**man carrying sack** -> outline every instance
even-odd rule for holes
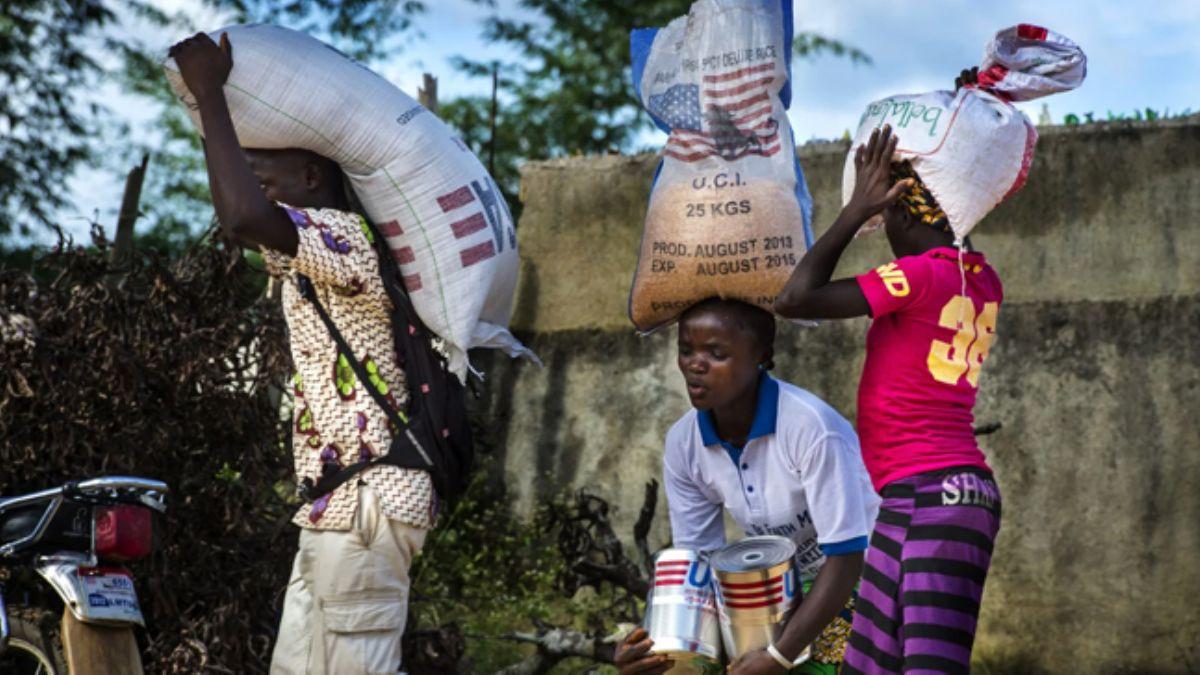
[[[282,281],[284,309],[295,366],[293,448],[297,479],[320,486],[322,477],[389,452],[407,396],[403,366],[398,361],[390,300],[371,230],[361,215],[350,211],[341,170],[332,160],[307,150],[242,150],[222,90],[232,66],[232,50],[226,35],[219,46],[202,33],[172,46],[170,52],[197,104],[204,129],[206,161],[215,210],[224,233],[242,247],[262,251],[272,276]],[[274,674],[396,673],[401,664],[401,638],[406,620],[410,567],[436,517],[437,500],[430,472],[388,464],[373,464],[300,509],[293,521],[302,528],[270,672]],[[326,316],[346,331],[337,337],[326,326]]]

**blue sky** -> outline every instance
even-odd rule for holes
[[[1021,105],[1036,122],[1044,102],[1056,124],[1068,113],[1131,113],[1134,109],[1150,107],[1160,111],[1200,110],[1200,0],[1161,0],[1152,4],[1113,0],[1080,1],[1020,0],[985,2],[978,0],[858,0],[841,2],[794,0],[797,30],[815,31],[859,47],[871,55],[875,64],[866,67],[828,56],[794,64],[792,123],[798,140],[838,137],[853,125],[868,102],[894,93],[909,93],[949,87],[960,69],[978,64],[985,44],[998,29],[1021,22],[1043,24],[1077,41],[1089,56],[1088,78],[1080,89]],[[423,36],[406,39],[402,53],[375,67],[401,88],[414,94],[425,70],[438,76],[440,98],[490,92],[490,81],[467,78],[454,71],[448,60],[458,54],[482,60],[515,58],[504,46],[485,44],[481,38],[482,20],[491,12],[519,12],[513,0],[499,0],[494,11],[463,0],[431,0],[429,12],[417,20]],[[80,235],[87,230],[84,218],[98,212],[102,223],[111,225],[119,202],[121,179],[105,171],[84,170],[70,181],[74,205],[60,213],[65,228]],[[106,105],[131,125],[131,133],[143,139],[150,133],[153,111],[107,87],[102,90]],[[166,9],[187,11],[199,27],[220,27],[222,18],[193,0],[159,0]],[[164,48],[180,36],[163,34],[150,37]],[[648,145],[666,140],[659,132],[647,133]]]

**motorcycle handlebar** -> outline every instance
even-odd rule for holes
[[[159,496],[166,494],[170,489],[165,483],[151,479],[129,476],[110,476],[69,482],[62,486],[10,498],[0,498],[0,512],[22,506],[39,503],[60,496],[83,495],[89,496],[106,491],[131,491],[155,493]]]
[[[114,490],[129,489],[151,491],[166,494],[170,488],[163,482],[156,480],[131,476],[112,476],[89,479],[75,483],[76,489],[81,492],[88,492],[97,490],[116,489]]]
[[[164,496],[169,489],[165,483],[156,480],[129,476],[110,476],[69,482],[60,487],[0,500],[0,514],[15,508],[45,503],[45,508],[33,530],[22,538],[0,545],[0,559],[21,551],[39,541],[63,502],[67,500],[96,504],[119,503],[129,503],[142,506],[161,512],[165,511]]]

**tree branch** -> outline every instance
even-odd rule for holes
[[[653,577],[653,560],[649,550],[647,539],[656,510],[659,482],[655,479],[651,479],[646,483],[642,507],[634,528],[634,539],[642,558],[643,570],[648,578]]]
[[[615,656],[615,641],[604,636],[592,635],[569,629],[544,626],[539,626],[537,633],[521,632],[513,632],[493,638],[532,644],[537,647],[537,653],[522,661],[497,671],[496,675],[541,675],[566,658],[579,657],[603,663],[612,663]]]

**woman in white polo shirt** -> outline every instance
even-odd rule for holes
[[[663,463],[674,547],[710,551],[725,545],[723,509],[750,535],[774,534],[790,538],[797,546],[796,562],[807,593],[772,651],[753,652],[733,663],[728,671],[735,675],[766,673],[835,673],[841,661],[850,620],[847,608],[862,570],[863,558],[879,503],[861,459],[857,437],[850,423],[823,401],[803,389],[770,377],[776,324],[771,313],[741,302],[711,299],[691,307],[679,320],[677,361],[686,381],[689,398],[693,406],[668,432]],[[646,656],[652,644],[640,628],[620,647],[616,660],[622,674],[664,673],[671,665],[662,656]],[[814,659],[798,669],[784,668],[811,643]]]

